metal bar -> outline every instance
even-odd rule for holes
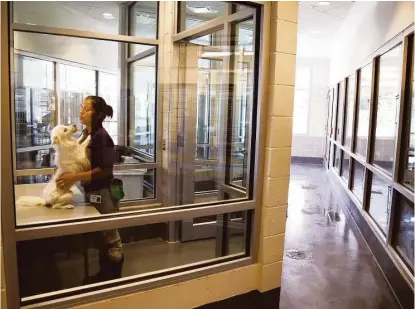
[[[230,196],[235,195],[243,197],[246,197],[246,191],[244,190],[239,189],[230,185],[222,184],[221,189],[222,187],[222,191],[230,195]]]
[[[210,260],[158,271],[153,272],[149,274],[133,276],[130,280],[121,279],[113,282],[120,282],[105,289],[106,284],[101,283],[93,285],[97,289],[102,285],[103,289],[94,291],[93,293],[82,293],[85,287],[71,289],[73,296],[63,297],[59,297],[59,295],[65,292],[53,292],[46,295],[51,296],[56,295],[56,299],[36,304],[25,306],[28,309],[43,309],[64,308],[73,307],[74,304],[79,305],[122,296],[142,291],[146,291],[160,287],[205,277],[211,275],[230,270],[235,269],[252,264],[252,259],[248,257],[243,258],[243,254],[234,255]],[[41,300],[42,295],[25,299],[26,300]],[[144,277],[144,281],[139,281],[133,282],[134,278],[137,280]],[[145,276],[150,279],[145,280]],[[186,271],[182,270],[189,269]]]
[[[398,191],[398,192],[404,196],[413,203],[414,203],[415,197],[414,198],[414,193],[406,187],[398,183],[393,183],[393,188]]]
[[[126,61],[128,63],[134,62],[148,57],[157,54],[157,47],[153,47],[151,48],[133,56],[128,58]]]
[[[371,97],[369,111],[370,109],[369,122],[368,137],[366,153],[366,162],[370,164],[373,160],[373,153],[375,140],[376,130],[377,114],[377,110],[378,106],[377,105],[378,82],[379,73],[378,75],[379,69],[379,57],[373,59],[372,66],[371,90]]]
[[[222,257],[228,255],[229,251],[229,242],[230,236],[229,229],[230,213],[227,213],[223,214],[217,215],[217,221],[216,219],[217,224],[216,239],[216,243],[215,256],[218,257]]]
[[[1,18],[0,29],[0,40],[1,44],[0,57],[1,64],[0,68],[1,72],[0,78],[1,88],[1,102],[0,106],[2,118],[0,123],[1,129],[1,147],[2,151],[1,158],[1,200],[2,206],[1,217],[3,257],[6,290],[8,308],[20,308],[20,302],[18,276],[16,244],[15,222],[15,214],[14,207],[9,206],[14,205],[13,168],[13,155],[15,147],[11,147],[13,141],[12,136],[14,135],[11,130],[12,126],[11,121],[11,103],[12,96],[11,89],[11,76],[10,72],[11,66],[10,60],[12,60],[10,53],[11,49],[8,43],[13,42],[11,37],[11,32],[9,28],[9,18],[13,18],[12,4],[7,2],[0,2],[0,9]]]
[[[205,22],[200,25],[185,30],[173,36],[173,42],[187,41],[221,30],[225,28],[225,24],[229,23],[233,23],[246,20],[253,17],[255,11],[252,9],[246,9],[241,11],[234,14],[230,15],[221,16],[211,20]]]
[[[146,210],[138,211],[131,215],[120,213],[113,215],[103,215],[99,217],[100,219],[91,220],[89,219],[82,221],[41,226],[26,228],[16,230],[16,235],[17,241],[29,240],[46,238],[67,235],[71,235],[126,227],[150,224],[166,221],[184,220],[199,217],[253,209],[255,205],[254,201],[239,202],[208,206],[204,206],[203,208],[195,207],[188,209],[183,209],[183,206],[177,207],[167,207],[160,211],[145,214]],[[174,208],[177,210],[172,210]]]
[[[61,28],[50,27],[44,26],[23,24],[19,23],[12,23],[12,30],[16,31],[34,33],[46,34],[62,36],[77,37],[77,38],[94,39],[109,41],[129,43],[147,45],[159,45],[160,41],[157,39],[144,38],[140,38],[133,36],[122,35],[108,34],[96,32]]]

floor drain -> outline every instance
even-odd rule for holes
[[[292,259],[298,259],[296,260],[303,259],[307,256],[306,255],[304,251],[296,250],[287,250],[286,252],[286,256]]]
[[[307,190],[314,190],[318,188],[318,187],[317,185],[309,184],[307,185],[302,185],[301,188]]]

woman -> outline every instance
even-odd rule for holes
[[[111,194],[110,186],[114,178],[113,173],[113,167],[115,159],[114,142],[105,129],[102,124],[106,117],[112,118],[113,114],[113,110],[111,106],[106,104],[105,100],[98,96],[88,96],[84,101],[80,113],[80,121],[86,127],[82,134],[81,142],[86,139],[90,134],[91,138],[88,148],[88,154],[91,164],[91,170],[86,172],[76,173],[64,173],[57,181],[57,185],[73,184],[80,180],[85,194],[85,200],[95,206],[100,213],[105,214],[119,211],[119,203],[118,198],[114,198]],[[122,265],[124,260],[122,244],[119,234],[117,230],[102,231],[101,243],[103,242],[99,249],[100,267],[100,272],[89,281],[93,282],[109,280],[121,277]]]

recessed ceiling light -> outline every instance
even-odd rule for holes
[[[209,7],[208,6],[204,7],[197,7],[187,6],[188,9],[194,13],[199,14],[211,14],[219,12],[215,10],[213,10]]]
[[[322,6],[326,6],[330,5],[330,2],[326,1],[322,1],[318,3],[318,4]]]
[[[105,19],[111,19],[109,20],[115,19],[115,18],[112,13],[104,13],[102,14]]]

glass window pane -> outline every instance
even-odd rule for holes
[[[337,123],[336,121],[337,127],[335,137],[335,139],[341,141],[341,138],[343,130],[343,124],[344,104],[344,93],[345,91],[344,82],[342,81],[339,86],[339,97],[337,119]]]
[[[398,110],[400,103],[401,80],[402,70],[402,45],[400,45],[380,57],[379,72],[379,79],[376,122],[376,126],[374,152],[374,163],[384,169],[392,175],[395,144]]]
[[[19,242],[17,246],[19,277],[19,291],[24,305],[28,297],[36,295],[40,300],[45,293],[52,292],[63,292],[67,289],[78,287],[86,287],[95,283],[103,283],[138,276],[137,281],[144,280],[144,276],[152,272],[166,270],[198,262],[211,261],[217,258],[233,254],[245,254],[245,246],[247,219],[246,212],[227,214],[229,222],[227,230],[229,237],[225,244],[229,254],[224,254],[218,249],[222,248],[221,236],[225,227],[222,215],[191,219],[183,223],[183,235],[175,242],[168,242],[168,235],[169,231],[167,222],[138,226],[134,226],[98,232]],[[117,285],[123,284],[118,281]]]
[[[29,169],[47,167],[52,166],[50,142],[50,131],[57,122],[56,115],[54,111],[55,96],[54,95],[54,67],[53,62],[38,59],[31,57],[15,54],[15,70],[14,74],[15,86],[15,115],[16,137],[16,165],[17,169]]]
[[[352,138],[353,127],[353,123],[355,104],[355,97],[356,93],[355,89],[356,87],[355,82],[355,76],[354,74],[348,77],[347,101],[346,112],[345,142],[345,146],[349,148],[350,150],[351,146]]]
[[[253,27],[252,20],[249,20],[235,25],[237,37],[237,45],[235,50],[233,82],[234,86],[234,93],[232,110],[233,114],[233,123],[232,127],[233,131],[232,159],[231,176],[231,183],[246,188],[246,174],[249,144],[249,137],[248,126],[253,113],[251,111],[253,103],[254,64],[253,59]]]
[[[363,203],[363,199],[364,181],[365,168],[358,161],[354,160],[353,161],[353,177],[352,191],[359,200],[362,204]]]
[[[143,38],[157,38],[157,26],[158,22],[157,18],[158,2],[154,1],[138,1],[130,7],[130,35]]]
[[[413,191],[414,191],[414,187],[415,155],[415,90],[414,67],[414,56],[413,51],[412,53],[408,53],[410,58],[408,61],[412,62],[412,66],[411,78],[408,84],[410,88],[410,97],[406,99],[405,105],[409,107],[404,114],[404,119],[403,130],[404,134],[403,138],[401,142],[401,151],[403,154],[403,170],[401,171],[400,180],[406,187]],[[414,36],[409,37],[413,43]]]
[[[340,155],[341,149],[339,147],[335,146],[333,147],[335,147],[334,164],[335,169],[339,170],[340,168],[340,159],[341,161]]]
[[[393,240],[393,244],[395,247],[398,253],[413,272],[414,268],[414,224],[415,220],[414,211],[414,204],[404,197],[399,194],[397,201],[397,215],[395,219],[396,229],[396,233]]]
[[[370,111],[371,90],[372,78],[372,64],[370,64],[365,67],[361,69],[360,78],[360,96],[358,108],[358,121],[357,126],[356,149],[356,153],[366,157],[367,144],[368,140],[368,134]]]
[[[127,201],[143,199],[154,198],[155,178],[155,169],[129,169],[127,170],[118,170],[114,171],[114,177],[115,177],[123,181],[123,185],[124,197],[121,201]],[[128,207],[120,204],[121,211],[123,207]]]
[[[98,95],[104,98],[107,104],[111,105],[114,113],[112,118],[106,118],[103,124],[104,127],[113,139],[114,141],[118,141],[119,137],[118,130],[119,122],[120,114],[119,116],[120,106],[120,80],[118,75],[114,73],[100,72],[98,74]]]
[[[120,5],[123,2],[111,1],[56,1],[52,2],[46,1],[17,1],[13,3],[14,22],[32,25],[55,27],[98,32],[113,34],[119,34]]]
[[[142,160],[149,162],[154,162],[155,158],[155,147],[155,114],[156,92],[156,55],[151,56],[135,61],[129,65],[131,89],[130,104],[130,118],[129,145],[133,150],[138,152],[138,155],[142,154]]]
[[[185,12],[181,11],[181,16],[185,17],[184,29],[180,29],[182,30],[189,29],[204,23],[205,22],[224,15],[226,6],[224,2],[206,1],[185,1],[180,9],[185,10]]]
[[[387,182],[374,174],[372,174],[372,186],[370,196],[370,202],[369,213],[385,234],[387,233],[388,222],[390,210],[390,200],[392,192],[392,186]]]
[[[350,156],[345,152],[343,152],[343,160],[342,171],[341,175],[346,182],[347,184],[349,177],[350,159]]]

